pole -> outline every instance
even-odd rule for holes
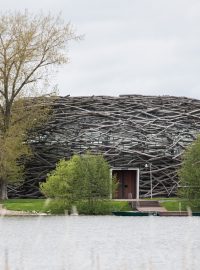
[[[152,166],[151,168],[152,164],[151,163],[149,164],[150,170],[150,179],[151,193],[151,200],[153,196],[152,193],[153,189],[152,180]]]

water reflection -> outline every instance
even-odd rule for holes
[[[106,216],[102,217],[70,216],[62,216],[54,217],[48,216],[46,217],[6,217],[0,218],[0,269],[4,270],[6,261],[5,251],[7,251],[8,270],[65,270],[112,270],[153,269],[157,270],[199,269],[200,261],[199,253],[200,247],[200,217],[156,217],[152,216],[148,217],[126,217]]]

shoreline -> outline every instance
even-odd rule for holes
[[[35,212],[35,213],[33,212],[19,211],[8,210],[4,208],[2,204],[0,204],[0,217],[9,216],[46,216],[49,214],[45,213],[41,213]]]

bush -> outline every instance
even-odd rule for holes
[[[69,212],[70,207],[69,203],[65,200],[57,199],[53,200],[51,200],[48,206],[48,212],[52,214],[66,214],[64,213]]]
[[[46,197],[64,200],[70,205],[75,204],[81,201],[87,201],[87,204],[90,209],[94,209],[94,204],[96,209],[99,204],[99,200],[109,199],[111,193],[112,193],[116,186],[110,174],[110,170],[109,166],[107,162],[102,155],[96,155],[87,154],[83,155],[74,155],[69,161],[63,160],[59,161],[57,165],[55,170],[48,175],[46,183],[39,184],[41,191]]]
[[[88,201],[82,201],[78,202],[77,207],[78,213],[84,215],[108,215],[112,214],[113,211],[130,211],[131,209],[127,202],[116,202],[109,200],[108,201],[104,200],[98,200],[100,201],[95,201],[92,203],[88,203]]]
[[[68,164],[69,162],[64,160],[60,160],[57,164],[56,167],[57,168],[47,175],[47,179],[45,183],[41,183],[40,186],[40,190],[46,197],[56,199],[65,199],[65,201],[68,201],[69,199],[69,182],[67,178],[68,174]]]
[[[191,206],[196,207],[200,207],[200,137],[198,137],[197,140],[192,143],[185,152],[183,158],[183,162],[180,170],[179,171],[180,183],[180,187],[178,192],[179,196],[183,198],[188,199]]]

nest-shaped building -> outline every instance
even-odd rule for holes
[[[39,196],[38,183],[44,181],[48,172],[55,168],[56,162],[62,158],[69,158],[75,153],[81,154],[89,151],[92,153],[102,153],[109,163],[111,167],[111,173],[117,176],[119,183],[118,191],[115,196],[118,198],[134,198],[156,196],[170,196],[175,194],[179,183],[177,175],[177,171],[181,162],[181,155],[185,149],[196,137],[200,131],[200,101],[184,97],[162,96],[122,95],[118,97],[103,96],[77,97],[59,97],[54,100],[52,106],[52,116],[49,121],[35,132],[30,135],[29,142],[34,151],[34,157],[26,163],[26,180],[24,184],[16,190],[10,190],[10,194],[16,196],[35,197]]]

